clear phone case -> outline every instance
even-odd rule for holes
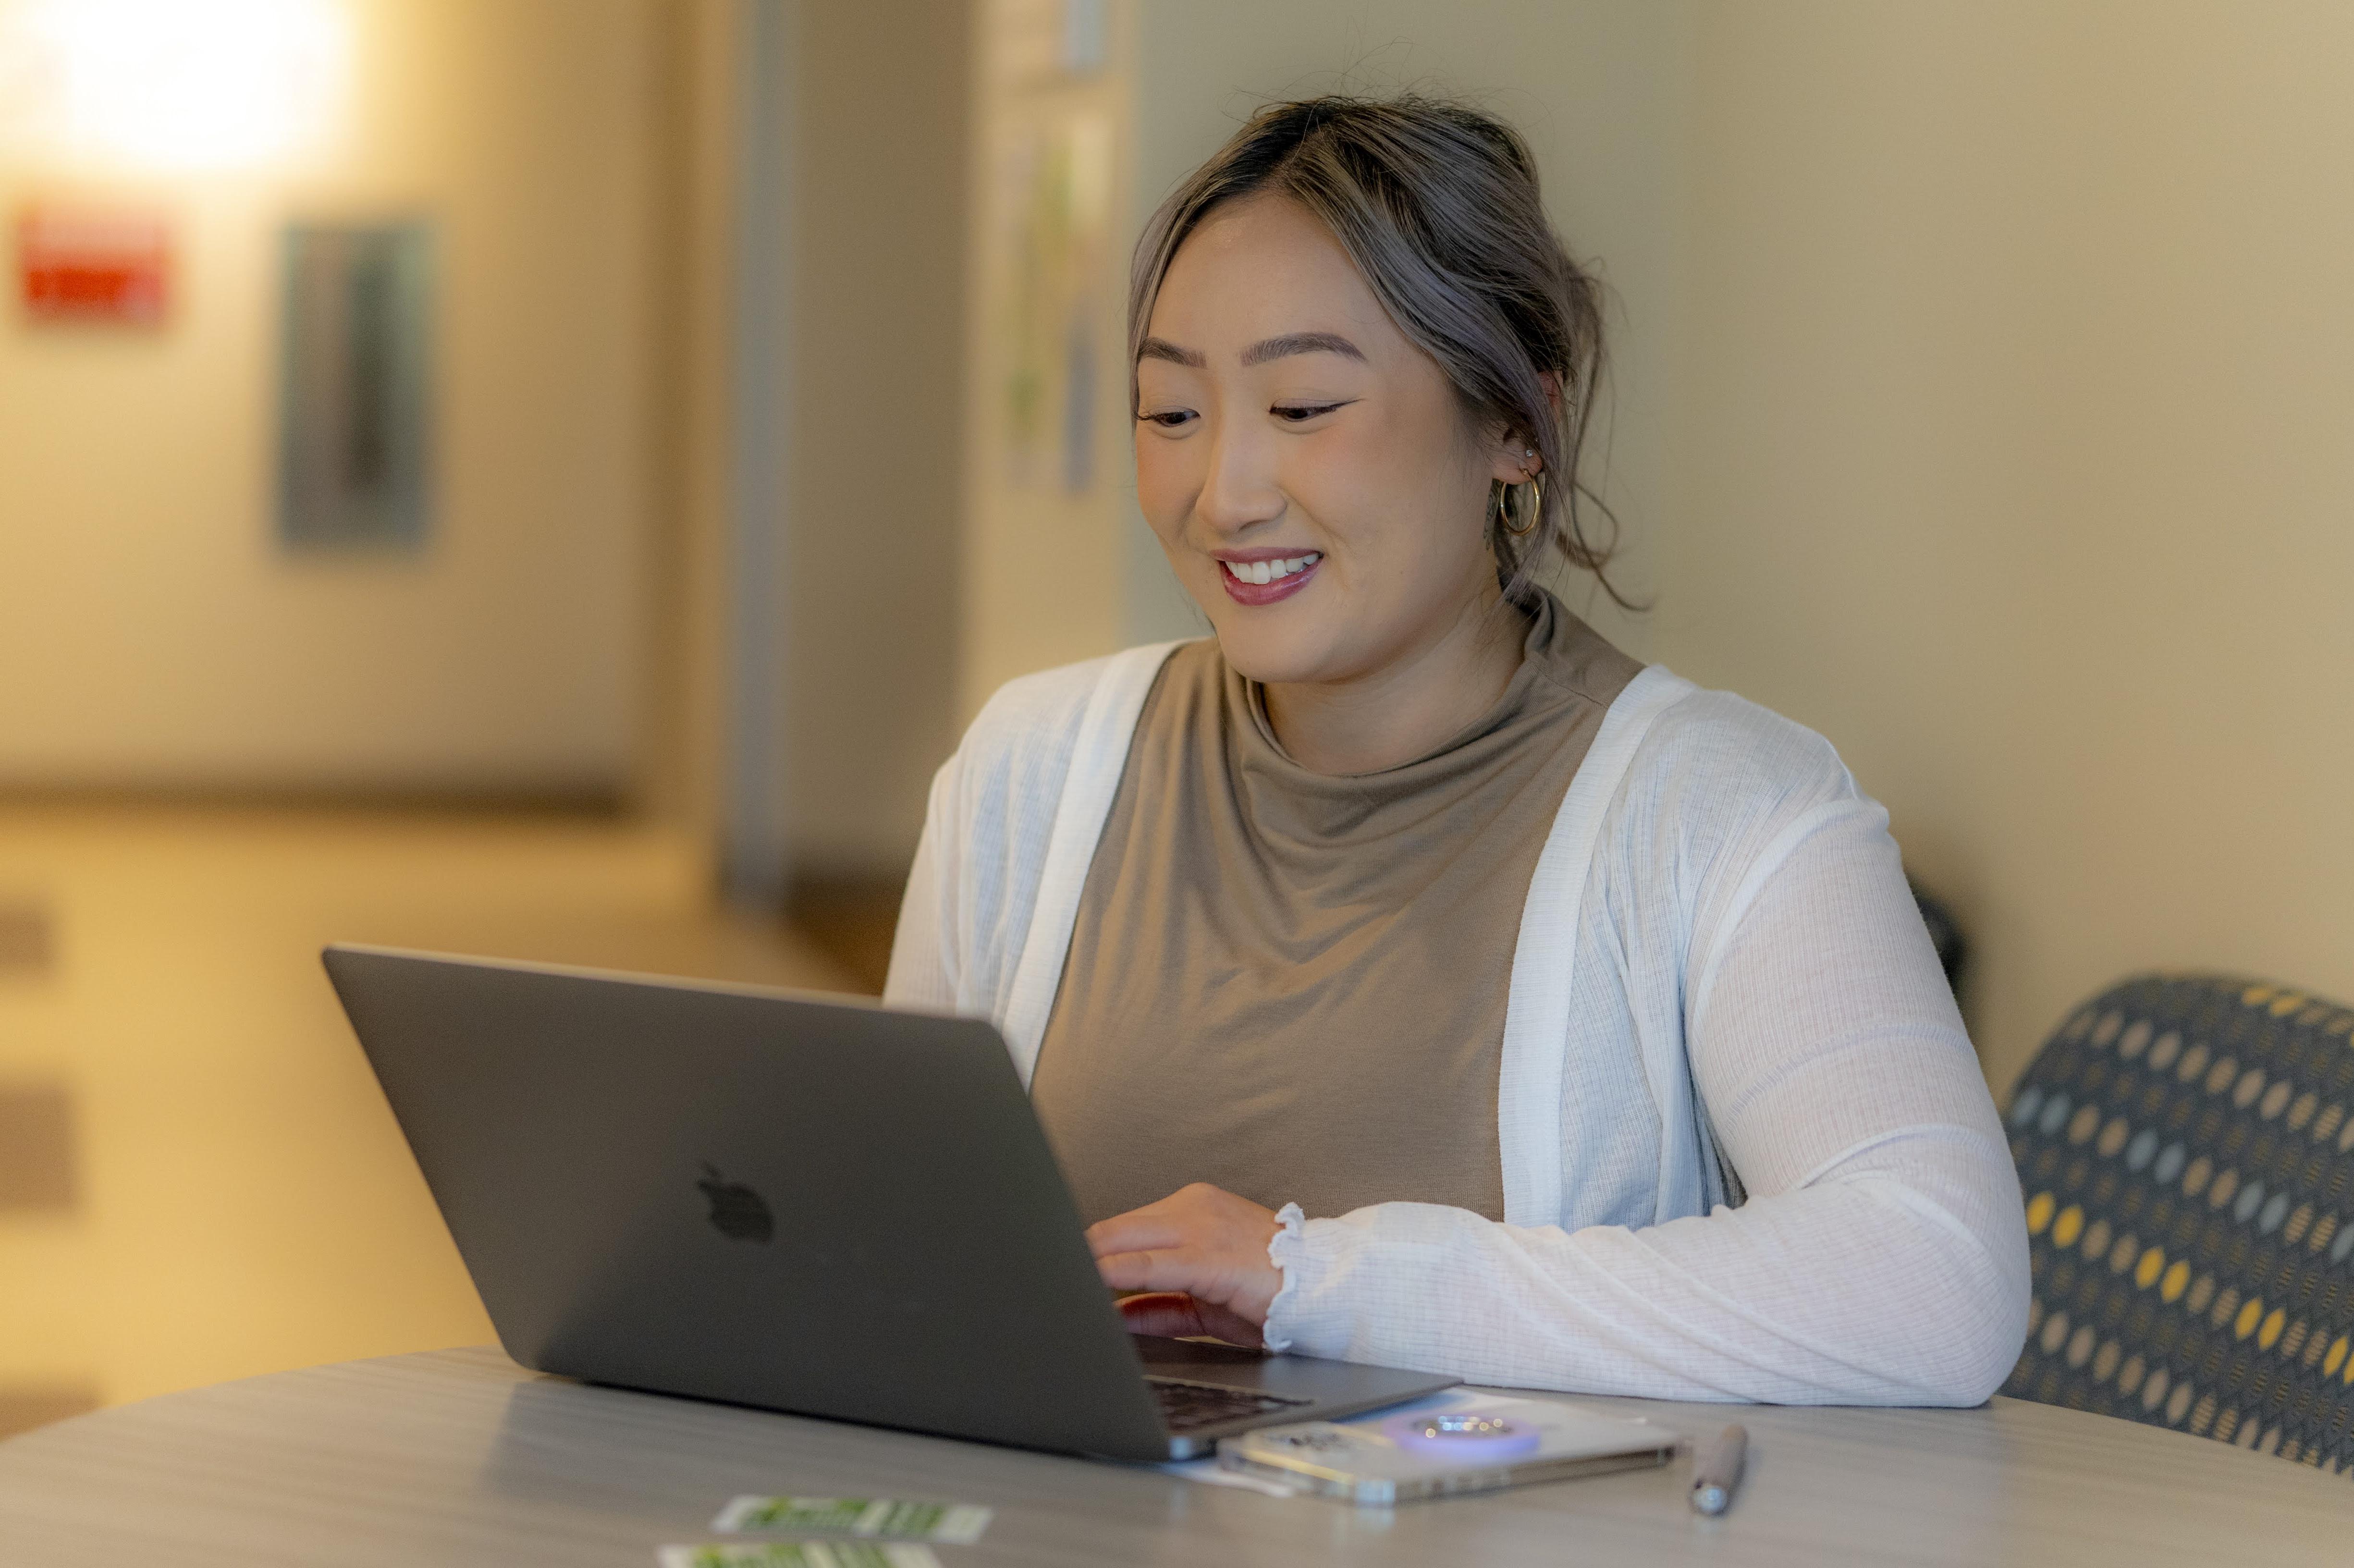
[[[1514,1401],[1511,1410],[1495,1412],[1494,1418],[1535,1429],[1537,1441],[1529,1451],[1510,1455],[1490,1451],[1451,1454],[1444,1442],[1415,1444],[1410,1434],[1402,1442],[1399,1418],[1373,1425],[1312,1422],[1259,1429],[1219,1443],[1221,1467],[1288,1484],[1301,1490],[1344,1498],[1362,1506],[1377,1506],[1666,1464],[1679,1446],[1679,1435],[1644,1423],[1596,1414],[1570,1407]],[[1490,1447],[1476,1442],[1464,1445],[1469,1450]]]

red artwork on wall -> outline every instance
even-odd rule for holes
[[[21,300],[27,317],[37,322],[117,323],[142,327],[162,324],[169,304],[171,260],[170,227],[161,216],[135,211],[37,207],[24,211],[18,221],[17,249]]]

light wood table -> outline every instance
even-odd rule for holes
[[[1848,1563],[2122,1564],[2354,1563],[2354,1480],[2165,1430],[2006,1399],[1972,1411],[1746,1408],[1599,1400],[1695,1435],[1739,1418],[1752,1432],[1750,1475],[1732,1512],[1710,1520],[1688,1511],[1686,1464],[1381,1511],[1201,1485],[1157,1472],[575,1384],[530,1374],[488,1349],[420,1354],[271,1375],[85,1415],[0,1444],[0,1563],[15,1568],[156,1563],[179,1568],[652,1566],[657,1544],[702,1541],[720,1504],[739,1492],[892,1496],[986,1503],[998,1512],[979,1546],[939,1548],[945,1564],[1206,1563]]]

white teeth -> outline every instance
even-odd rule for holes
[[[1225,568],[1239,581],[1263,585],[1302,572],[1320,559],[1320,553],[1310,553],[1299,556],[1246,563],[1225,562]]]

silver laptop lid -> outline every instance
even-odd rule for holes
[[[508,1352],[522,1365],[582,1379],[1062,1451],[1158,1460],[1172,1452],[1139,1357],[1096,1271],[1076,1209],[1000,1037],[987,1022],[896,1012],[838,999],[339,945],[323,955],[331,978]]]

